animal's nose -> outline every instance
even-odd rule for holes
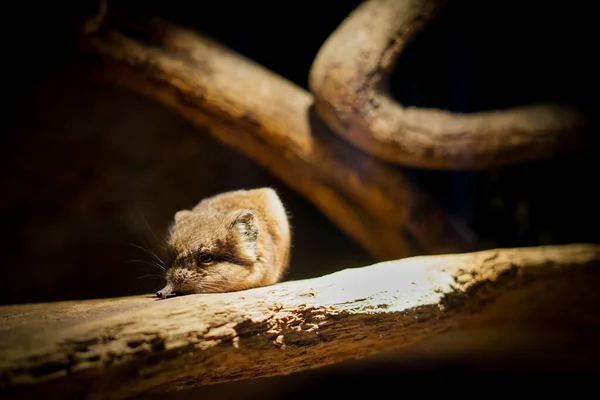
[[[156,291],[156,296],[163,299],[174,296],[177,294],[173,291],[173,287],[169,284],[163,288],[157,292]]]

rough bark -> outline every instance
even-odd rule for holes
[[[332,33],[315,58],[310,75],[310,88],[315,97],[315,111],[332,129],[346,140],[368,153],[388,162],[425,168],[446,169],[481,169],[520,163],[548,157],[583,147],[586,123],[585,115],[574,109],[553,104],[540,104],[494,111],[465,114],[453,113],[445,110],[405,107],[393,99],[386,84],[387,79],[404,47],[440,9],[446,1],[440,0],[370,0],[363,3]]]
[[[188,30],[157,20],[145,23],[116,22],[120,31],[107,29],[83,42],[80,48],[99,61],[108,78],[160,101],[173,109],[197,126],[205,128],[219,140],[253,159],[314,204],[331,220],[379,260],[394,259],[417,254],[436,254],[468,251],[471,247],[469,235],[464,228],[441,212],[430,198],[418,189],[400,172],[358,151],[338,138],[312,116],[312,96],[293,84],[207,38]]]
[[[499,249],[473,253],[417,257],[346,270],[314,279],[286,282],[271,286],[235,293],[186,296],[159,301],[149,296],[42,304],[7,306],[0,308],[0,375],[4,395],[17,398],[51,391],[62,398],[124,398],[150,391],[165,391],[240,379],[280,375],[377,353],[383,350],[406,348],[447,333],[477,329],[514,328],[541,333],[567,327],[589,332],[600,329],[600,245],[574,244],[569,245],[511,249]],[[545,334],[539,334],[539,342],[545,341]],[[582,335],[579,340],[593,340]]]

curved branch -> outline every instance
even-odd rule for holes
[[[106,17],[107,13],[108,3],[107,5],[108,0],[99,0],[97,6],[97,10],[89,17],[84,21],[84,26],[83,28],[84,34],[89,35],[94,33],[98,31],[101,27]]]
[[[353,148],[333,134],[312,115],[312,96],[293,84],[211,40],[193,32],[159,20],[145,23],[120,22],[120,31],[105,30],[83,42],[80,48],[99,61],[109,79],[162,102],[199,127],[205,128],[219,140],[253,159],[314,204],[331,220],[378,259],[393,259],[422,253],[436,254],[469,250],[470,243],[460,227],[440,211],[430,198],[416,188],[401,173]]]
[[[36,390],[62,398],[129,398],[148,391],[174,390],[226,381],[286,374],[300,370],[360,357],[395,348],[408,348],[426,339],[434,339],[445,333],[458,333],[465,329],[514,327],[519,330],[536,329],[539,342],[549,339],[542,332],[577,326],[585,330],[600,329],[600,245],[575,244],[571,245],[495,250],[464,254],[417,257],[346,270],[311,280],[293,281],[235,293],[192,295],[163,300],[143,296],[125,298],[0,307],[0,394],[29,399]]]
[[[469,114],[457,114],[442,110],[405,107],[395,101],[388,92],[385,82],[403,48],[437,12],[445,2],[441,0],[370,0],[363,3],[338,27],[321,48],[313,64],[310,75],[310,88],[315,97],[316,112],[332,129],[354,145],[370,154],[388,162],[426,168],[453,169],[480,169],[518,163],[550,156],[582,147],[587,122],[583,115],[573,109],[556,105],[534,105],[509,109]]]

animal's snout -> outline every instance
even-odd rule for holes
[[[174,292],[171,285],[168,285],[163,288],[156,293],[156,296],[160,298],[165,299],[169,297],[176,296],[176,292]]]

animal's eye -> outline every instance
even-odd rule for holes
[[[205,253],[201,253],[199,257],[199,261],[206,264],[211,262],[213,261],[213,257],[211,254]]]

